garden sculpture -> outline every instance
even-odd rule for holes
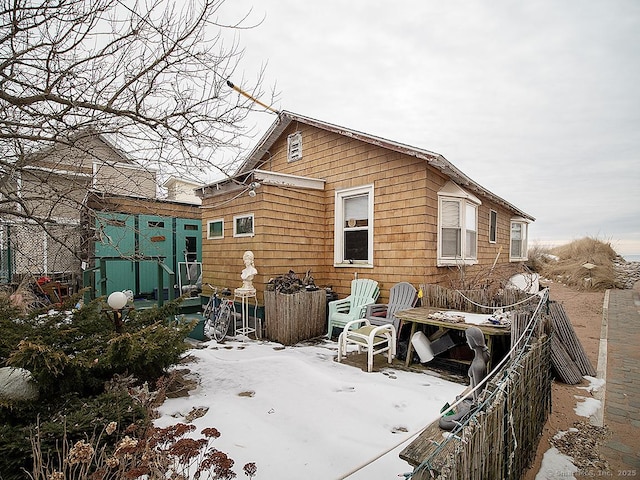
[[[243,259],[245,266],[241,273],[241,278],[243,282],[242,287],[235,290],[239,293],[244,294],[251,294],[255,293],[255,289],[252,283],[253,278],[258,272],[254,265],[254,255],[252,251],[244,251]]]
[[[490,358],[488,349],[485,344],[484,336],[481,330],[477,327],[470,327],[465,332],[468,346],[474,351],[474,358],[469,368],[468,373],[470,380],[470,385],[469,389],[473,390],[472,398],[467,398],[460,403],[454,411],[440,418],[439,423],[440,428],[447,430],[452,430],[455,426],[460,424],[469,413],[474,404],[478,399],[480,389],[476,390],[476,386],[480,384],[487,374],[487,364]]]

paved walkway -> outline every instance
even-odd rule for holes
[[[605,445],[601,446],[600,453],[608,461],[611,468],[605,475],[615,478],[623,477],[640,478],[640,291],[637,287],[633,290],[612,290],[608,292],[608,307],[605,299],[603,322],[601,348],[601,360],[603,355],[603,345],[606,346],[606,380],[603,404],[603,419],[611,434]]]

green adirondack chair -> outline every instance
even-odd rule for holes
[[[328,330],[327,337],[332,337],[334,327],[343,328],[350,321],[364,318],[367,305],[374,304],[379,295],[379,287],[377,281],[370,279],[354,279],[351,283],[351,294],[346,298],[329,302],[328,325]]]

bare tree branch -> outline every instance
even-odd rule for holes
[[[223,24],[218,17],[222,0],[3,0],[0,10],[0,221],[32,221],[46,228],[58,224],[66,211],[84,208],[83,200],[88,187],[95,185],[95,172],[72,168],[78,152],[97,161],[106,161],[84,144],[82,133],[89,131],[105,136],[127,154],[117,161],[138,163],[148,169],[150,174],[128,179],[134,191],[136,180],[142,185],[152,176],[157,179],[172,173],[205,180],[214,170],[228,175],[229,162],[221,152],[232,152],[246,133],[243,122],[256,105],[225,85],[238,70],[243,53],[233,31],[252,27],[244,14]],[[252,84],[241,87],[261,97],[262,71]],[[62,146],[77,152],[56,157],[50,152]]]
[[[41,149],[43,141],[56,142],[81,128],[91,125],[146,142],[172,143],[171,152],[205,161],[212,157],[203,155],[203,150],[234,144],[240,134],[239,125],[253,106],[225,87],[225,82],[235,72],[242,53],[235,43],[225,48],[220,29],[211,30],[221,0],[188,1],[183,5],[165,1],[137,2],[131,6],[116,0],[41,0],[37,6],[29,0],[18,0],[6,5],[2,13],[3,34],[0,41],[0,142],[0,150],[5,160],[18,160],[22,152],[30,153]],[[24,149],[17,153],[15,139],[22,141]],[[176,158],[162,158],[155,156],[154,161],[172,162]],[[259,91],[260,77],[254,86],[244,88]]]

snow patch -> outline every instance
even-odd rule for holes
[[[542,460],[541,467],[534,480],[552,480],[560,478],[564,479],[575,478],[574,473],[578,472],[578,468],[572,463],[573,459],[570,457],[561,453],[557,448],[553,447],[548,450],[545,453]]]
[[[576,394],[575,398],[579,400],[574,410],[577,415],[585,417],[589,417],[595,414],[601,407],[601,401],[594,398],[578,396]]]
[[[196,427],[194,438],[204,427],[216,427],[222,435],[212,445],[229,455],[235,462],[234,470],[240,474],[244,463],[256,462],[258,478],[286,480],[304,478],[338,478],[360,465],[368,462],[387,450],[392,450],[348,479],[394,478],[413,469],[398,454],[408,443],[409,437],[438,418],[441,407],[447,402],[451,402],[464,390],[464,386],[431,375],[388,368],[370,374],[360,368],[336,362],[337,343],[326,340],[320,344],[285,347],[274,342],[242,341],[227,340],[223,347],[214,341],[203,344],[206,348],[189,350],[190,364],[184,365],[199,377],[199,386],[187,397],[168,399],[159,409],[160,417],[154,423],[160,428],[180,422],[196,406],[207,412],[191,421]],[[250,397],[242,392],[255,392]]]
[[[600,390],[606,383],[604,379],[597,378],[590,376],[583,376],[589,383],[589,385],[585,387],[577,387],[577,388],[585,390],[591,393],[594,393]]]

